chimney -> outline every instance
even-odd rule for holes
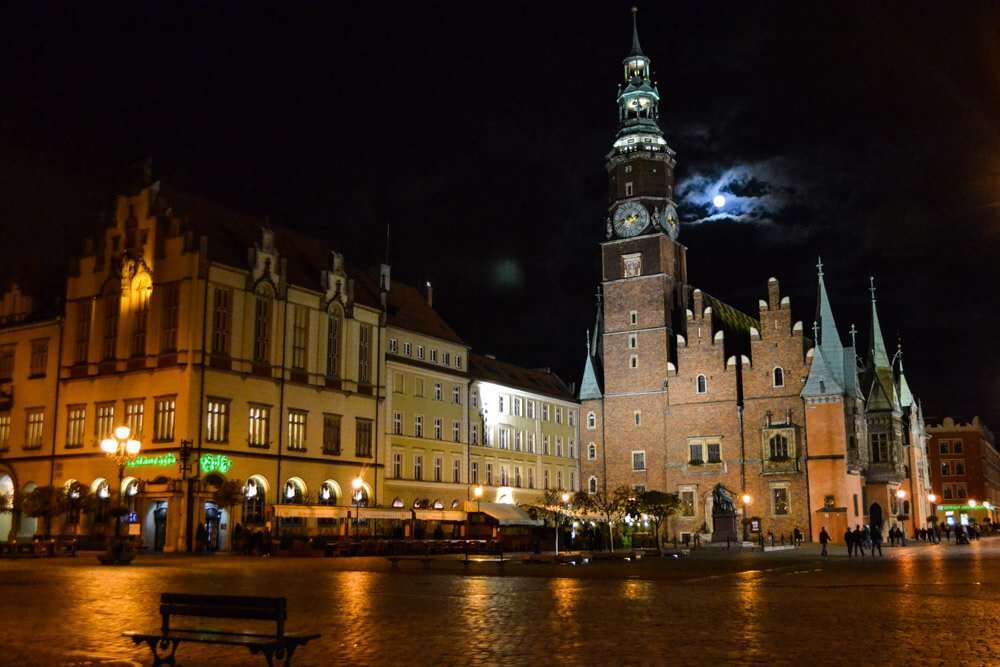
[[[426,281],[425,287],[426,289],[426,299],[429,306],[433,308],[433,290],[432,285],[430,281]]]
[[[770,310],[775,311],[780,309],[780,295],[779,282],[776,278],[772,277],[768,279],[768,302]]]

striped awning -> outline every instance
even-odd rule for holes
[[[318,505],[308,505],[280,504],[274,506],[274,516],[278,518],[320,518],[324,519],[339,518],[348,518],[348,508],[336,506]]]

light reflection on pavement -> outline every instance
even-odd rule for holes
[[[133,567],[100,567],[90,554],[74,559],[0,561],[0,665],[149,665],[148,651],[120,638],[121,631],[158,626],[157,596],[164,591],[287,596],[290,610],[289,629],[321,632],[324,637],[296,654],[296,665],[693,664],[1000,664],[999,597],[1000,538],[962,547],[943,545],[886,550],[887,558],[850,561],[840,554],[824,559],[812,552],[784,552],[773,554],[706,554],[690,558],[595,564],[580,567],[508,564],[503,575],[488,564],[476,565],[466,575],[457,561],[435,563],[429,573],[418,567],[392,571],[378,559],[249,559],[241,557],[141,557]],[[181,644],[177,658],[182,665],[264,665],[244,651]]]

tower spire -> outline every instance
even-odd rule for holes
[[[843,367],[844,351],[835,320],[825,284],[822,259],[820,258],[817,263],[818,295],[817,304],[819,328],[815,345],[822,350],[826,361],[839,385],[844,386]]]
[[[644,56],[640,45],[637,27],[637,19],[638,7],[634,5],[631,9],[633,22],[632,43],[632,50],[629,56]]]
[[[871,296],[871,324],[869,356],[874,368],[889,368],[891,367],[881,330],[876,304],[876,289],[874,283],[874,277],[871,275],[869,289]]]

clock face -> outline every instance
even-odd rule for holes
[[[616,233],[621,237],[629,237],[634,236],[642,232],[647,226],[649,222],[649,215],[645,207],[637,202],[626,202],[617,208],[614,214],[613,222]]]
[[[673,205],[668,205],[664,211],[663,218],[664,225],[671,238],[676,239],[679,232],[679,220],[677,212]]]

